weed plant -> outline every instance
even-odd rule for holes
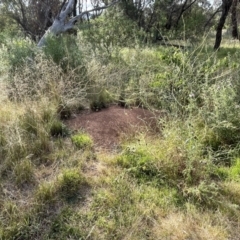
[[[73,143],[78,149],[82,149],[91,148],[93,144],[93,142],[89,135],[85,133],[78,133],[80,134],[73,135],[71,138]]]

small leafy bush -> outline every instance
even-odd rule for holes
[[[204,123],[202,126],[200,134],[202,137],[202,141],[206,149],[209,148],[214,151],[216,156],[215,161],[216,164],[230,164],[231,152],[238,151],[238,144],[240,139],[239,134],[240,124],[239,120],[240,116],[239,111],[239,95],[238,84],[235,79],[233,74],[227,79],[221,79],[216,83],[209,86],[205,86],[202,95],[203,102],[203,106],[198,110],[198,114]],[[224,156],[224,159],[220,156]]]
[[[59,36],[57,37],[49,37],[47,40],[46,46],[44,48],[44,52],[46,56],[63,69],[64,72],[67,72],[73,70],[79,74],[82,78],[86,78],[86,72],[84,56],[79,48],[76,43],[76,39],[71,37],[72,36]]]
[[[150,179],[158,176],[161,177],[161,174],[156,167],[154,163],[156,160],[154,156],[145,149],[143,148],[133,148],[129,147],[131,148],[126,148],[126,149],[120,157],[118,157],[117,162],[119,164],[125,168],[126,168],[135,176],[139,178],[150,178]]]
[[[136,45],[136,42],[141,42],[137,40],[141,35],[136,24],[129,20],[125,18],[121,11],[120,12],[112,9],[99,17],[92,20],[90,24],[86,20],[81,26],[81,32],[83,40],[88,44],[90,43],[92,49],[96,52],[100,52],[101,54],[105,53],[110,56],[114,50],[114,49],[128,46],[132,46]]]
[[[62,37],[49,37],[47,40],[46,46],[44,46],[44,51],[47,57],[51,58],[58,66],[59,64],[59,66],[64,64],[64,62],[66,55],[66,51],[64,41]]]
[[[11,43],[10,47],[9,45],[10,50],[8,55],[8,59],[10,70],[13,74],[16,70],[21,70],[22,67],[27,63],[31,64],[31,58],[35,57],[34,56],[34,48],[31,43],[27,41],[22,39],[18,39]]]
[[[71,137],[73,143],[77,148],[82,149],[91,148],[93,144],[93,142],[89,135],[88,135],[84,133],[80,133]]]
[[[76,196],[77,195],[82,184],[85,182],[84,177],[80,174],[79,170],[73,169],[69,169],[64,171],[63,172],[58,178],[58,189],[60,193],[63,198],[70,199]]]

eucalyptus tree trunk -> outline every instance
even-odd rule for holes
[[[239,0],[233,0],[232,7],[231,16],[232,32],[232,38],[235,39],[239,39],[238,25],[237,20],[237,5]]]
[[[95,12],[100,11],[109,7],[117,3],[117,1],[111,3],[111,4],[100,7],[96,7],[90,10],[84,11],[73,17],[71,18],[68,17],[75,11],[75,0],[70,0],[66,2],[65,3],[60,12],[53,22],[52,26],[47,30],[38,43],[38,47],[43,47],[46,43],[46,41],[49,36],[56,36],[62,33],[64,33],[72,29],[77,21],[79,21],[84,15],[89,13],[91,12]],[[99,15],[102,13],[98,14]]]
[[[219,49],[221,43],[222,37],[222,30],[223,28],[227,17],[232,4],[233,0],[222,0],[222,13],[217,26],[216,35],[215,43],[214,48],[215,50]]]

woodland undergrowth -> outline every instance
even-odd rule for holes
[[[6,41],[1,47],[0,82],[2,95],[0,102],[0,239],[237,239],[239,231],[240,201],[240,150],[239,146],[240,134],[240,108],[239,61],[240,51],[238,47],[224,47],[216,53],[208,47],[206,39],[190,48],[165,47],[156,45],[142,46],[136,42],[135,46],[116,46],[110,41],[107,47],[100,42],[94,42],[89,33],[83,32],[76,37],[59,37],[55,39],[49,39],[45,48],[41,51],[24,39],[18,38]],[[87,108],[99,111],[112,104],[118,104],[127,108],[138,107],[163,112],[157,121],[160,131],[151,136],[146,132],[137,133],[122,140],[118,151],[113,152],[95,149],[91,136],[81,130],[73,132],[64,124],[65,120]]]

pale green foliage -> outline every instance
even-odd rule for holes
[[[89,135],[85,133],[78,133],[80,134],[73,135],[71,138],[73,143],[77,148],[82,149],[91,148],[93,144],[93,142]]]
[[[90,88],[89,91],[88,97],[90,100],[90,108],[94,111],[98,111],[104,108],[107,108],[109,105],[110,104],[114,102],[114,99],[111,97],[109,92],[103,89],[95,87],[96,88]]]

